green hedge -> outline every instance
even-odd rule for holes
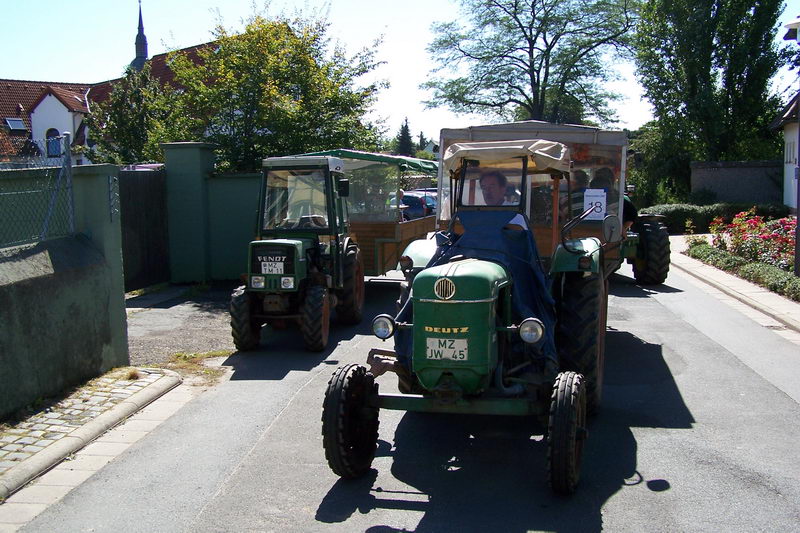
[[[710,205],[702,206],[690,204],[662,204],[641,209],[640,213],[646,213],[662,215],[666,218],[665,223],[671,234],[684,234],[687,220],[691,219],[694,225],[696,233],[708,233],[710,222],[718,216],[722,216],[726,222],[730,222],[736,214],[754,207],[752,204],[738,203],[718,203]],[[769,220],[788,216],[790,208],[781,204],[764,204],[755,206],[756,214]]]
[[[719,250],[708,244],[696,244],[688,249],[686,254],[705,263],[730,272],[743,278],[796,301],[800,301],[800,278],[796,278],[793,274],[776,267],[762,263],[750,262],[742,258],[721,250]]]

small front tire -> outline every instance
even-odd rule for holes
[[[374,377],[363,366],[351,364],[336,370],[328,383],[323,405],[322,424],[323,445],[327,462],[334,473],[343,478],[350,479],[360,477],[370,469],[376,451],[379,425],[378,408],[370,406],[370,399],[378,395],[378,386],[374,382]]]
[[[302,309],[301,322],[301,330],[306,349],[317,352],[322,351],[327,347],[330,327],[330,300],[327,289],[320,285],[313,285],[307,289]]]
[[[231,297],[230,310],[231,320],[230,320],[232,336],[236,349],[240,351],[250,351],[256,349],[260,341],[261,325],[263,324],[258,320],[253,318],[253,296],[245,290],[245,286],[241,286],[234,290]]]
[[[547,442],[548,450],[547,462],[550,485],[554,492],[565,495],[574,493],[579,480],[584,440],[587,436],[586,425],[586,391],[582,375],[571,371],[559,373],[553,385],[548,426]]]

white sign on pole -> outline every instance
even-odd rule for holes
[[[604,189],[586,189],[584,193],[584,212],[591,207],[594,208],[591,214],[587,216],[586,220],[603,220],[606,214],[606,193]]]

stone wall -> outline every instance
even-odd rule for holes
[[[77,385],[112,368],[129,364],[128,354],[118,202],[115,207],[117,167],[108,165],[75,167],[73,179],[75,206],[75,236],[43,241],[38,243],[0,249],[0,418],[38,399],[54,395],[69,387]]]
[[[754,204],[783,203],[783,164],[779,161],[750,161],[748,162],[691,162],[691,189],[693,193],[702,190],[707,190],[713,192],[717,202],[750,202]]]

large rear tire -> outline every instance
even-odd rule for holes
[[[253,318],[253,296],[245,290],[245,286],[240,286],[233,291],[230,306],[230,312],[231,318],[230,322],[232,335],[235,347],[240,351],[250,351],[256,349],[259,345],[262,322]]]
[[[330,326],[330,302],[327,289],[320,285],[314,285],[307,288],[302,309],[301,324],[301,330],[306,348],[311,351],[323,351],[327,346]]]
[[[336,370],[328,383],[323,405],[322,424],[323,445],[327,462],[334,473],[343,478],[354,478],[364,475],[370,468],[376,451],[379,425],[378,408],[369,406],[369,399],[377,395],[378,387],[372,374],[367,372],[365,367],[359,365],[351,364]]]
[[[561,372],[557,377],[553,385],[548,426],[547,442],[548,448],[547,462],[549,479],[552,490],[560,494],[573,494],[579,481],[584,441],[587,435],[586,426],[586,391],[582,375],[574,372]]]
[[[593,273],[586,276],[578,271],[563,274],[560,298],[558,304],[558,322],[556,332],[556,339],[561,371],[571,370],[582,374],[585,380],[588,412],[595,415],[601,406],[604,371],[605,330],[606,323],[607,283],[601,273]]]
[[[633,271],[636,282],[642,285],[655,285],[663,283],[666,279],[669,271],[670,261],[670,246],[668,230],[664,224],[654,221],[644,221],[639,224],[639,244],[636,257],[633,262]]]
[[[347,324],[357,324],[361,322],[363,316],[364,296],[364,283],[363,266],[360,259],[360,253],[357,246],[353,246],[348,249],[344,259],[343,288],[339,295],[339,302],[336,308],[337,317],[340,322]]]

